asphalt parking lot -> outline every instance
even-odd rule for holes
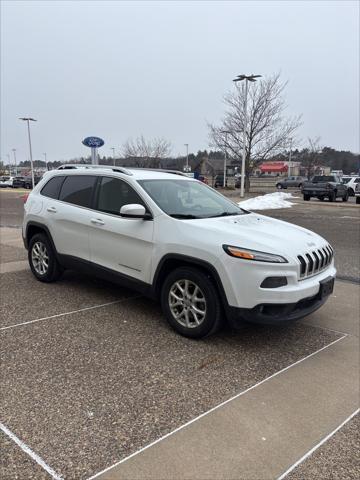
[[[278,478],[290,468],[287,478],[329,478],[357,478],[358,417],[354,416],[312,455],[296,466],[296,462],[353,414],[358,406],[359,242],[359,207],[354,205],[316,205],[299,201],[293,208],[264,213],[310,228],[325,236],[334,246],[339,276],[346,281],[337,281],[335,293],[324,307],[303,321],[285,328],[262,327],[249,325],[236,332],[226,328],[220,334],[199,342],[182,338],[169,329],[162,316],[159,306],[133,292],[68,271],[58,283],[48,285],[35,281],[27,266],[18,228],[22,220],[22,201],[19,192],[0,192],[1,210],[1,325],[2,432],[3,455],[1,479],[55,478],[88,479],[100,473],[97,478],[154,479],[208,478],[217,479]]]

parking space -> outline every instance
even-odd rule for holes
[[[6,479],[57,478],[86,479],[115,464],[222,403],[286,369],[318,352],[345,336],[358,336],[358,309],[354,302],[359,296],[358,285],[337,281],[335,293],[324,307],[303,321],[287,327],[278,328],[247,325],[237,332],[226,328],[219,334],[201,341],[192,341],[175,334],[164,321],[159,305],[129,290],[67,271],[60,281],[53,284],[43,284],[35,280],[27,266],[19,228],[0,229],[1,264],[9,266],[9,271],[0,275],[2,310],[0,317],[2,398],[1,422],[15,438],[1,432],[3,456],[0,477]],[[330,240],[337,253],[337,265],[342,275],[354,280],[359,272],[357,252],[359,232],[354,223],[358,214],[354,208],[329,207],[325,217],[306,205],[299,204],[291,209],[264,213],[313,229]],[[344,467],[337,478],[353,478],[354,465],[343,446],[347,442],[354,448],[355,418],[342,435],[334,437],[338,445],[322,454],[335,459],[342,455]],[[320,455],[320,463],[314,458],[289,474],[289,478],[315,478],[326,463]],[[238,408],[238,420],[245,431],[247,413]],[[280,431],[286,426],[280,416],[273,428]],[[18,265],[17,271],[11,271],[11,265]],[[110,478],[135,478],[120,475]],[[265,417],[258,420],[269,425]],[[302,445],[306,451],[306,438]],[[256,456],[258,446],[253,447]]]
[[[165,323],[158,306],[146,299],[135,298],[101,308],[64,315],[39,322],[7,329],[2,331],[3,394],[3,423],[28,445],[56,471],[68,478],[85,478],[128,455],[230,397],[333,341],[339,334],[300,324],[284,329],[248,326],[239,332],[225,331],[221,334],[201,342],[192,342],[173,333]],[[47,286],[47,298],[42,284],[30,281],[28,271],[4,275],[10,286],[26,284],[30,295],[34,300],[29,313],[24,317],[30,297],[17,297],[16,309],[7,323],[15,324],[32,317],[42,304],[42,317],[73,310],[75,306],[82,307],[91,299],[93,305],[95,290],[99,290],[100,302],[114,297],[104,297],[107,285],[92,287],[76,278],[69,279],[70,284]],[[29,463],[29,478],[34,474]]]

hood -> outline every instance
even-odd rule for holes
[[[311,231],[306,229],[286,222],[262,215],[252,213],[243,215],[195,220],[190,220],[192,226],[196,225],[199,230],[200,235],[216,237],[215,242],[225,244],[277,254],[295,256],[301,253],[323,246],[328,243],[322,237]]]

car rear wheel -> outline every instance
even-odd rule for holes
[[[311,197],[309,196],[311,195],[304,194],[303,197],[304,201],[309,201]]]
[[[35,277],[40,281],[48,283],[56,281],[61,275],[61,268],[56,258],[54,250],[48,238],[45,234],[39,233],[32,237],[29,244],[28,257],[31,270]]]
[[[281,189],[284,187],[279,183],[277,185],[276,183],[276,188],[280,190]]]
[[[329,202],[333,202],[336,201],[336,194],[335,192],[331,192],[329,195]]]
[[[356,204],[360,204],[360,198],[358,195],[356,198]]]
[[[349,196],[354,196],[355,193],[353,189],[351,188],[348,189]]]
[[[343,202],[347,202],[349,197],[349,193],[347,190],[346,192],[342,198]]]
[[[161,295],[161,302],[163,311],[169,324],[179,333],[184,336],[195,339],[202,338],[216,332],[221,326],[222,308],[217,290],[211,278],[201,271],[195,268],[189,267],[180,267],[168,275],[163,285]]]

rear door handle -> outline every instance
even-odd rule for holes
[[[47,211],[52,213],[56,213],[57,211],[55,207],[47,207]]]
[[[106,224],[105,223],[103,220],[99,219],[92,218],[91,220],[91,224],[92,223],[96,225],[100,225],[99,226]]]

